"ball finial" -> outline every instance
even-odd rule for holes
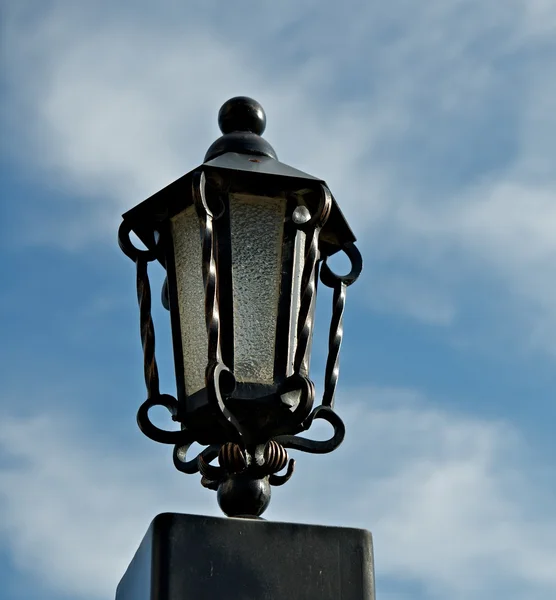
[[[217,492],[217,500],[222,511],[227,515],[231,517],[244,516],[259,517],[269,505],[271,497],[271,488],[268,477],[258,479],[247,473],[241,473],[229,477],[220,483]]]
[[[231,99],[224,103],[219,112],[218,119],[219,126],[223,134],[228,134],[234,132],[250,132],[260,136],[264,132],[266,125],[266,115],[261,105],[255,100],[251,98],[243,96],[238,96]]]

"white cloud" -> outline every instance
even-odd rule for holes
[[[177,510],[185,505],[181,478],[172,476],[159,455],[157,462],[151,444],[145,445],[151,452],[147,455],[142,448],[120,448],[117,440],[85,429],[81,423],[60,415],[45,415],[32,418],[3,418],[0,430],[0,446],[6,459],[0,468],[0,509],[2,513],[0,533],[9,546],[14,562],[21,571],[35,576],[39,584],[75,597],[107,598],[113,596],[118,579],[122,576],[150,521],[158,510]],[[202,492],[188,495],[187,506],[198,513],[203,511]]]
[[[328,456],[300,455],[295,476],[289,484],[275,491],[268,518],[306,522],[317,522],[369,528],[374,533],[377,575],[384,580],[384,593],[389,591],[386,577],[417,584],[427,600],[446,598],[488,600],[502,594],[510,600],[544,599],[556,591],[556,579],[552,567],[556,559],[556,516],[550,492],[555,473],[536,461],[511,425],[474,419],[436,409],[411,390],[352,389],[348,396],[359,398],[358,403],[341,407],[349,432],[343,448]],[[172,473],[168,450],[154,452],[150,441],[139,447],[120,446],[115,439],[99,438],[97,428],[89,429],[80,422],[46,415],[31,419],[2,418],[0,429],[0,443],[8,460],[0,468],[2,534],[21,570],[35,576],[43,584],[76,597],[109,597],[154,513],[171,510],[216,514],[216,498],[198,485],[197,478]]]
[[[111,13],[101,3],[95,12],[75,11],[62,1],[41,20],[11,19],[6,35],[12,59],[8,73],[7,116],[20,116],[16,129],[27,142],[24,158],[82,201],[79,211],[67,204],[64,216],[28,224],[27,233],[34,242],[64,244],[73,249],[99,235],[114,235],[119,213],[198,163],[215,135],[215,113],[223,99],[241,92],[260,98],[269,115],[268,137],[283,160],[326,178],[363,242],[364,250],[386,271],[410,273],[406,281],[386,278],[382,298],[372,301],[375,309],[399,312],[428,323],[457,324],[467,290],[496,281],[501,304],[512,306],[527,344],[556,351],[555,217],[551,199],[556,193],[551,157],[555,154],[556,124],[551,100],[554,96],[556,11],[552,2],[516,0],[500,3],[495,0],[414,3],[400,0],[388,4],[374,3],[349,11],[333,4],[266,2],[246,14],[237,9],[191,5],[186,13],[169,2],[169,12],[142,18],[141,11]]]
[[[429,599],[503,597],[514,600],[549,597],[556,589],[556,577],[552,569],[556,559],[556,516],[554,512],[554,470],[544,471],[515,429],[506,423],[473,419],[431,407],[422,397],[410,391],[371,389],[349,393],[361,403],[342,409],[348,424],[348,436],[343,449],[325,459],[329,470],[325,480],[321,472],[298,473],[305,497],[300,503],[293,485],[286,491],[291,496],[280,499],[298,507],[301,519],[310,520],[315,513],[330,522],[368,527],[374,533],[377,574],[416,584]],[[299,471],[308,469],[301,456]]]
[[[101,2],[86,7],[55,1],[42,13],[24,14],[34,3],[17,3],[18,15],[6,10],[4,44],[10,49],[4,71],[7,93],[3,108],[21,164],[50,190],[61,188],[73,201],[61,200],[63,211],[46,205],[39,221],[26,208],[28,241],[77,248],[106,234],[112,241],[121,212],[198,163],[216,135],[215,115],[221,102],[234,94],[249,94],[261,100],[269,116],[268,138],[284,161],[325,177],[354,226],[373,267],[367,271],[373,309],[396,312],[436,325],[456,325],[474,291],[494,288],[492,328],[523,323],[529,343],[553,350],[556,337],[556,231],[554,159],[556,134],[554,111],[556,4],[550,0],[473,0],[371,3],[347,11],[345,5],[317,2],[260,2],[246,14],[233,4],[168,3],[151,18],[137,7],[110,12]],[[541,476],[536,469],[546,459],[531,456],[516,431],[508,425],[471,419],[434,409],[411,391],[364,390],[355,395],[365,403],[343,410],[349,419],[348,439],[342,449],[328,457],[301,456],[293,482],[276,491],[269,517],[357,525],[374,530],[378,574],[417,583],[431,599],[504,597],[510,600],[544,600],[555,593],[556,527],[553,492],[554,472]],[[0,425],[0,445],[11,460],[0,466],[1,531],[21,571],[31,572],[47,585],[78,597],[109,597],[154,513],[166,510],[206,511],[216,500],[193,479],[172,473],[168,451],[155,453],[150,443],[122,449],[116,440],[102,440],[81,423],[46,415],[35,420],[4,418]]]
[[[375,274],[371,271],[373,285],[367,299],[368,304],[374,309],[387,313],[400,313],[432,325],[446,326],[452,323],[456,315],[455,300],[442,291],[442,286],[419,273],[417,276],[412,273],[401,272],[397,273],[393,272]]]

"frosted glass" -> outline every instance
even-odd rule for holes
[[[190,206],[185,210],[172,218],[172,232],[174,248],[177,290],[183,354],[184,374],[186,393],[190,395],[205,387],[205,372],[207,360],[208,341],[205,320],[205,312],[204,308],[205,298],[202,274],[202,250],[200,224],[194,206]]]
[[[283,198],[254,197],[236,194],[230,197],[234,331],[234,374],[237,380],[261,383],[272,383],[273,379],[278,303],[280,288],[283,232],[286,202]]]

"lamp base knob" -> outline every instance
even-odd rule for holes
[[[217,492],[217,497],[220,508],[228,517],[249,516],[258,517],[264,512],[270,503],[271,495],[271,488],[268,476],[257,479],[245,473],[240,474],[232,475],[219,484]]]

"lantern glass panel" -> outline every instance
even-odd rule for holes
[[[175,272],[183,357],[185,388],[186,394],[189,396],[205,387],[205,373],[207,362],[208,341],[205,318],[205,295],[202,272],[202,249],[200,224],[194,206],[190,206],[172,218],[172,236],[174,248]]]
[[[242,194],[231,194],[230,207],[234,332],[234,375],[239,382],[273,383],[277,323],[282,267],[282,247],[286,202],[285,198],[258,197]]]

